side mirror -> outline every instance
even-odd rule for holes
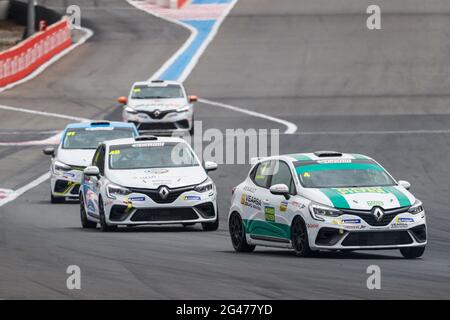
[[[290,198],[289,189],[287,185],[283,184],[275,184],[277,185],[272,185],[270,188],[270,192],[275,195],[281,195],[288,199]]]
[[[118,98],[118,102],[122,104],[127,104],[128,100],[127,97],[123,96],[122,96]]]
[[[48,148],[44,148],[43,151],[44,154],[47,155],[54,157],[55,155],[55,151],[54,147],[46,147]]]
[[[399,180],[398,183],[399,186],[401,186],[407,190],[409,190],[411,188],[411,184],[407,181],[403,180]]]
[[[83,170],[84,174],[84,175],[90,177],[95,176],[99,176],[100,174],[99,168],[95,166],[89,166]]]
[[[194,95],[192,95],[188,97],[190,103],[196,102],[198,101],[198,97]]]
[[[217,170],[218,166],[217,163],[209,161],[206,161],[204,164],[204,169],[208,172],[212,171]]]

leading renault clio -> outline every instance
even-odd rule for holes
[[[424,252],[427,241],[425,213],[421,202],[408,191],[410,184],[405,181],[397,181],[376,161],[366,156],[327,151],[288,155],[257,159],[246,180],[234,189],[229,217],[229,227],[232,243],[236,251],[253,251],[256,245],[293,248],[298,256],[307,256],[311,251],[328,250],[399,249],[404,258],[416,258],[421,256]]]
[[[107,141],[99,146],[94,156],[92,165],[84,170],[83,184],[80,190],[80,209],[81,221],[83,228],[95,228],[98,221],[102,231],[111,231],[120,225],[130,226],[143,225],[180,224],[185,226],[201,223],[204,231],[212,231],[217,230],[219,222],[216,198],[216,186],[206,172],[217,169],[217,164],[212,162],[205,162],[203,167],[192,149],[183,139],[168,137],[141,136],[134,138]]]

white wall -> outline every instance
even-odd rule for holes
[[[9,0],[0,0],[0,20],[2,20],[6,19],[8,11]]]

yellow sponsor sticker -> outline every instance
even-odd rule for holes
[[[117,155],[121,154],[121,150],[111,150],[109,154],[110,155]]]
[[[265,207],[265,220],[267,221],[274,222],[275,220],[275,208],[273,207]]]
[[[307,178],[311,177],[310,173],[309,172],[305,172],[303,175],[303,177],[307,177]]]
[[[76,134],[77,133],[73,131],[71,132],[67,132],[67,134],[65,135],[70,136],[75,136]]]
[[[286,212],[287,210],[288,203],[285,201],[281,202],[280,205],[279,210],[282,212]]]

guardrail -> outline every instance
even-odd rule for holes
[[[49,26],[45,31],[39,32],[15,46],[7,50],[0,53],[0,88],[9,84],[20,80],[26,77],[40,66],[65,49],[70,46],[72,42],[69,22],[67,18],[63,18],[58,22]]]

